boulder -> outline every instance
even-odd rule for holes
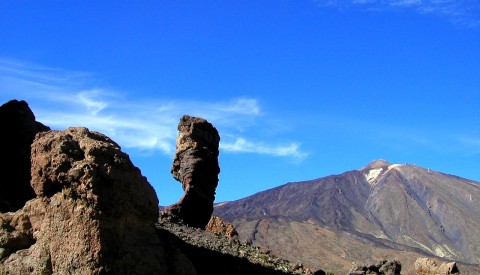
[[[401,271],[401,265],[399,261],[394,260],[392,261],[382,260],[375,264],[365,265],[358,265],[354,264],[348,274],[351,275],[365,275],[369,274],[380,275],[399,275]]]
[[[32,185],[37,198],[28,201],[24,207],[15,213],[0,214],[0,274],[168,274],[163,245],[156,232],[155,225],[158,218],[158,201],[154,189],[141,174],[140,170],[131,163],[128,155],[122,152],[117,144],[102,134],[83,128],[70,128],[64,131],[51,131],[38,134],[32,146]]]
[[[215,191],[218,184],[218,175],[220,172],[218,161],[220,136],[214,126],[204,119],[185,115],[180,120],[178,126],[179,134],[176,141],[176,152],[171,170],[174,178],[181,182],[184,194],[180,200],[176,204],[166,207],[165,211],[174,215],[190,226],[200,228],[205,228],[211,217],[213,210],[213,204],[215,197]]]
[[[1,158],[0,159],[0,173],[3,177],[0,181],[0,212],[4,212],[15,211],[23,207],[26,202],[36,196],[30,185],[30,147],[37,133],[44,131],[49,131],[48,127],[36,121],[33,113],[25,101],[11,100],[0,107],[0,124],[2,128],[2,133],[0,137]]]
[[[430,258],[418,258],[415,263],[415,271],[417,275],[436,275],[455,274],[459,274],[459,270],[455,262],[445,262],[438,265],[436,261]]]
[[[237,232],[231,223],[225,221],[219,217],[217,216],[212,216],[205,229],[206,231],[214,233],[215,235],[224,236],[234,240],[238,240],[238,234]]]

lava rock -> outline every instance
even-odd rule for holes
[[[158,218],[158,201],[155,191],[141,174],[139,169],[132,164],[127,154],[123,153],[118,145],[107,137],[97,132],[92,132],[85,128],[70,128],[64,131],[51,131],[38,134],[32,146],[32,186],[37,197],[27,202],[23,208],[14,213],[0,214],[0,257],[0,274],[91,274],[168,274],[163,245],[156,233],[155,224]]]
[[[233,239],[238,241],[238,234],[237,232],[231,223],[225,221],[219,217],[217,216],[212,216],[205,229],[206,231],[214,233],[216,235],[220,236],[224,236],[228,238]]]
[[[25,101],[11,100],[0,107],[0,124],[2,128],[2,133],[0,136],[0,150],[1,154],[0,163],[0,173],[3,177],[0,181],[0,212],[15,211],[23,207],[26,202],[36,196],[30,185],[30,173],[31,165],[30,161],[31,145],[37,133],[50,130],[48,127],[36,121],[33,113]]]
[[[204,119],[195,117],[183,116],[178,125],[179,134],[176,141],[176,152],[171,170],[174,178],[182,183],[182,187],[185,192],[181,199],[176,204],[166,207],[165,211],[173,214],[190,226],[200,228],[205,228],[211,217],[213,210],[213,204],[215,197],[215,191],[218,184],[218,175],[220,172],[218,161],[220,136],[214,126]]]
[[[382,260],[375,264],[361,266],[355,264],[349,272],[348,274],[351,275],[365,275],[369,274],[380,275],[399,275],[401,271],[401,265],[399,261],[394,260],[392,261]]]

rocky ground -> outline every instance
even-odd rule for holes
[[[238,241],[238,239],[216,234],[200,229],[191,227],[184,225],[180,222],[171,222],[164,214],[156,225],[158,230],[158,234],[164,238],[161,239],[170,241],[169,247],[178,247],[192,262],[199,274],[246,274],[243,272],[252,272],[255,274],[325,274],[320,271],[315,273],[305,267],[300,263],[293,263],[283,259],[278,258],[269,251]],[[231,268],[236,265],[236,268]]]

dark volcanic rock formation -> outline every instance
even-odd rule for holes
[[[168,274],[163,248],[155,230],[155,223],[158,218],[158,200],[152,187],[117,144],[102,134],[83,128],[70,128],[64,131],[51,131],[39,134],[32,145],[32,185],[38,197],[27,202],[24,208],[14,213],[0,214],[0,274],[89,274]]]
[[[350,269],[349,275],[366,275],[370,274],[375,275],[400,275],[401,269],[401,263],[395,260],[391,261],[383,260],[375,264],[368,265],[362,266],[354,265],[351,270]]]
[[[12,100],[0,107],[0,124],[2,128],[2,133],[0,137],[1,158],[0,159],[0,173],[3,177],[0,181],[0,212],[16,211],[22,207],[29,200],[36,196],[30,185],[30,147],[37,133],[43,131],[49,130],[49,128],[40,123],[35,121],[35,117],[28,105],[25,101]]]
[[[215,192],[218,182],[218,176],[220,169],[218,164],[219,146],[220,137],[215,127],[204,119],[195,117],[183,116],[178,126],[179,133],[176,144],[176,152],[171,171],[175,179],[181,182],[185,192],[180,201],[173,205],[166,208],[165,211],[173,214],[182,220],[187,224],[194,227],[204,228],[209,221],[213,210],[213,204],[215,197]]]

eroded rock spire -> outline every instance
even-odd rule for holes
[[[219,146],[220,137],[215,127],[204,119],[185,115],[180,120],[178,127],[179,133],[176,143],[176,152],[171,170],[171,172],[176,180],[180,181],[185,192],[181,199],[177,203],[166,208],[164,212],[169,212],[182,220],[189,225],[194,227],[203,228],[207,225],[213,211],[213,204],[215,197],[215,190],[218,184],[218,176],[220,169],[218,164]]]

